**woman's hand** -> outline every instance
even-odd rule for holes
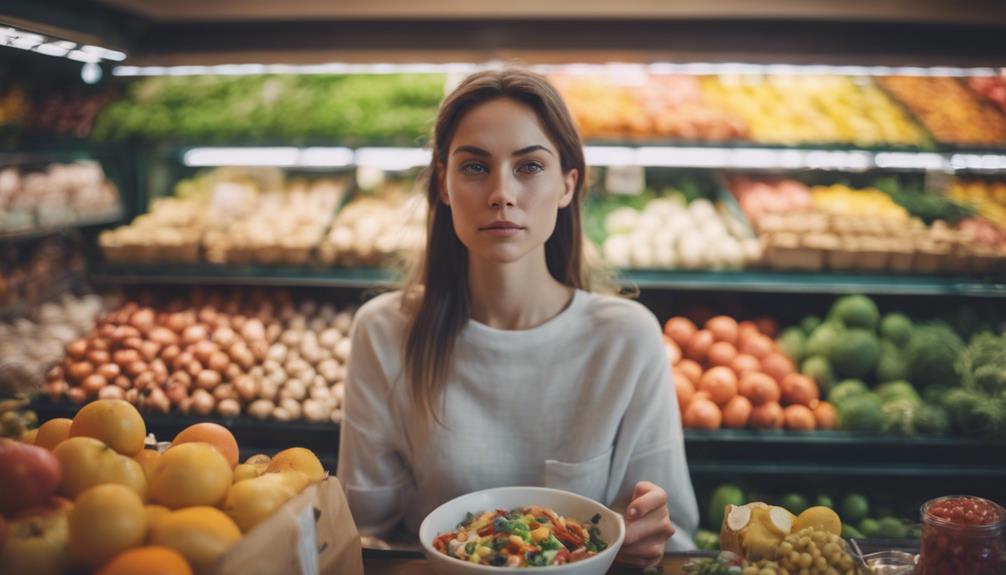
[[[670,521],[667,508],[667,493],[660,487],[648,481],[641,481],[635,486],[632,498],[626,510],[626,535],[622,546],[617,557],[617,561],[627,565],[644,568],[656,565],[662,559],[666,543],[676,532]]]

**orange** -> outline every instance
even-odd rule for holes
[[[97,439],[86,437],[72,437],[59,444],[52,454],[59,460],[63,473],[63,477],[58,490],[60,494],[73,499],[89,488],[103,483],[114,483],[127,486],[137,493],[142,499],[146,498],[148,486],[142,467],[134,459],[119,454]]]
[[[223,512],[213,507],[197,506],[173,512],[168,516],[160,519],[152,526],[149,540],[152,545],[169,547],[180,553],[197,572],[206,570],[241,537],[241,532],[235,523]]]
[[[299,491],[298,486],[290,484],[288,477],[296,476],[303,478],[303,474],[288,471],[281,473],[270,473],[234,484],[228,493],[223,509],[245,534],[258,524],[267,519]]]
[[[267,474],[287,470],[299,471],[304,474],[311,483],[320,482],[325,476],[325,471],[320,461],[314,453],[307,449],[298,447],[294,447],[285,450],[277,454],[270,462],[266,470]]]
[[[143,449],[133,457],[140,465],[143,470],[145,475],[149,481],[151,475],[161,455],[158,451],[151,449]]]
[[[239,463],[239,450],[237,442],[232,433],[224,426],[214,423],[205,422],[192,425],[181,431],[173,440],[172,446],[190,442],[203,442],[212,445],[225,457],[232,469]]]
[[[196,442],[177,445],[170,448],[161,455],[150,476],[150,492],[152,501],[172,509],[204,505],[209,506],[219,506],[223,501],[232,482],[233,472],[225,458],[212,446],[206,443]]]
[[[34,444],[36,440],[37,434],[39,430],[37,428],[26,431],[19,437],[17,439],[21,442],[29,444]]]
[[[124,486],[115,484],[102,484],[86,490],[76,499],[68,517],[69,537],[69,556],[73,565],[91,569],[97,568],[123,551],[142,544],[147,534],[147,516],[141,499],[135,492]]]
[[[98,439],[119,453],[131,457],[143,450],[146,433],[146,428],[142,417],[135,407],[125,400],[98,400],[83,407],[74,418],[70,430],[70,437],[86,436]]]
[[[38,432],[35,438],[34,444],[47,449],[52,450],[60,443],[69,437],[70,428],[72,424],[72,420],[67,418],[55,418],[44,423],[38,428]]]
[[[118,555],[97,572],[96,575],[192,575],[193,571],[183,556],[176,551],[167,547],[151,546],[146,546],[128,550]]]

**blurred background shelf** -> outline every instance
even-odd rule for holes
[[[182,265],[177,264],[121,265],[99,264],[91,267],[90,280],[97,285],[216,285],[367,288],[393,285],[398,275],[392,270],[376,268],[320,268],[296,266],[228,265],[200,264]]]

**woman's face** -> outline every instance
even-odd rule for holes
[[[501,98],[480,105],[468,111],[459,122],[449,147],[445,168],[441,174],[441,200],[451,208],[455,231],[472,256],[500,263],[514,262],[542,247],[554,230],[558,210],[572,201],[578,175],[576,169],[563,173],[558,150],[548,138],[532,108],[514,100]]]

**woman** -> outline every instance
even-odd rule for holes
[[[688,549],[699,517],[686,463],[679,413],[657,319],[641,305],[618,297],[590,293],[591,279],[585,256],[580,214],[586,169],[581,140],[560,95],[542,77],[517,69],[474,74],[445,99],[436,121],[428,185],[429,222],[426,249],[411,283],[402,291],[379,296],[359,309],[353,330],[338,472],[361,533],[382,535],[401,522],[414,533],[427,513],[449,499],[476,490],[505,485],[540,485],[570,490],[602,502],[625,514],[628,532],[618,560],[641,567],[658,562],[666,548]]]

